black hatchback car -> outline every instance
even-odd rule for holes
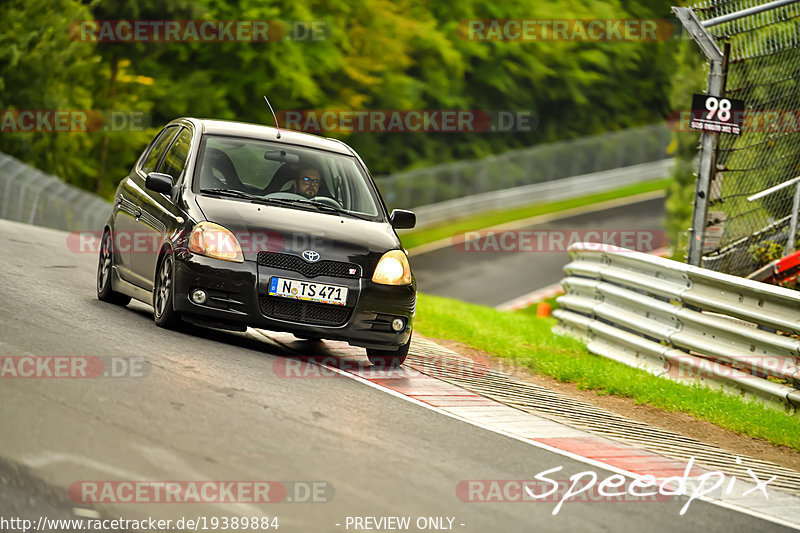
[[[395,209],[390,216],[361,158],[344,143],[307,134],[242,123],[184,118],[169,123],[142,153],[129,176],[118,185],[112,212],[103,232],[97,278],[97,293],[100,300],[125,305],[133,298],[153,305],[155,322],[161,327],[175,327],[182,321],[212,327],[244,331],[248,326],[290,332],[303,339],[340,339],[365,348],[372,364],[399,365],[406,359],[411,339],[416,302],[416,283],[395,229],[414,227],[414,213]]]

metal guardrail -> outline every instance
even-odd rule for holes
[[[0,219],[7,219],[69,231],[102,229],[111,208],[111,203],[98,196],[69,185],[8,155],[0,153]],[[417,209],[417,228],[476,212],[495,209],[505,209],[537,202],[549,202],[602,192],[627,185],[668,176],[674,164],[673,158],[648,163],[503,190],[451,200]]]
[[[578,243],[570,247],[571,262],[563,268],[567,275],[562,284],[566,294],[557,300],[559,307],[553,314],[559,321],[554,332],[581,337],[593,353],[672,379],[696,381],[731,392],[751,396],[773,405],[777,402],[792,415],[800,412],[800,292],[749,280],[637,252],[594,243]]]
[[[461,198],[536,184],[663,160],[669,157],[667,148],[672,139],[671,131],[666,122],[652,125],[559,142],[541,144],[479,159],[453,162],[396,173],[389,176],[376,176],[376,182],[389,208],[411,208],[416,211],[421,207]]]
[[[674,159],[665,159],[652,162],[534,184],[464,197],[415,208],[418,228],[480,212],[513,208],[536,203],[546,203],[599,193],[634,184],[670,176],[674,163]]]
[[[49,175],[6,154],[0,153],[0,218],[68,231],[101,230],[111,210],[111,203],[98,196],[69,185],[54,176]]]

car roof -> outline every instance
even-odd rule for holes
[[[212,134],[245,137],[325,150],[346,155],[354,155],[352,149],[344,143],[337,140],[295,131],[248,123],[210,119],[199,119],[186,118],[177,120],[188,120],[199,126],[204,134]],[[278,140],[278,133],[281,134]]]

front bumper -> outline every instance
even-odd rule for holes
[[[381,349],[393,349],[407,343],[412,333],[416,301],[416,286],[389,286],[376,284],[364,277],[347,279],[339,277],[319,276],[309,279],[299,272],[258,265],[256,261],[248,260],[242,263],[234,263],[183,252],[176,255],[173,302],[175,310],[190,319],[195,318],[209,325],[240,327],[245,326],[294,333],[304,336],[346,341],[352,345]],[[348,288],[347,304],[343,306],[303,302],[295,300],[268,296],[269,281],[272,276],[344,286]],[[207,292],[209,299],[202,305],[192,302],[189,296],[192,290],[200,288]],[[406,320],[406,328],[399,333],[391,329],[391,321],[397,316]]]

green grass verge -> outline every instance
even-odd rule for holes
[[[405,249],[409,250],[415,247],[442,239],[449,238],[456,234],[478,230],[497,225],[527,218],[585,206],[592,204],[659,190],[665,190],[671,179],[662,179],[628,186],[598,194],[548,203],[542,203],[509,210],[495,211],[488,212],[417,230],[406,232],[401,232],[400,237]]]
[[[540,319],[530,313],[516,312],[501,312],[491,308],[424,294],[419,294],[415,330],[428,337],[457,341],[527,368],[537,374],[549,376],[563,382],[574,383],[581,389],[593,390],[602,395],[609,394],[633,399],[636,404],[647,404],[665,410],[685,413],[727,429],[800,451],[800,418],[792,417],[751,400],[747,400],[697,385],[688,385],[657,377],[590,353],[580,341],[569,337],[556,336],[550,332],[556,322],[553,318]]]

